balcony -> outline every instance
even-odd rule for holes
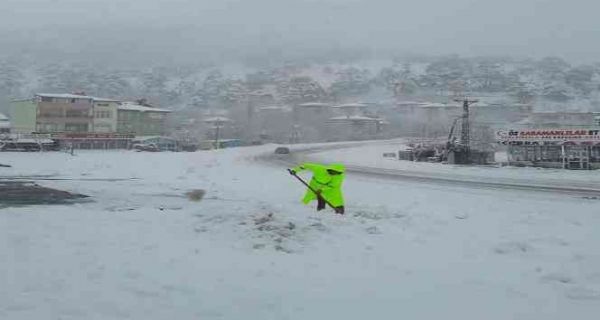
[[[58,108],[75,109],[80,110],[84,109],[88,110],[93,108],[93,104],[92,103],[87,101],[65,102],[64,101],[60,102],[47,102],[43,101],[45,102],[39,102],[37,106],[41,109],[47,109],[45,108],[52,109]]]
[[[68,117],[53,115],[38,115],[37,120],[38,122],[57,123],[71,122],[84,123],[88,123],[92,122],[92,117],[90,116]]]

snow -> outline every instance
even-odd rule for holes
[[[423,108],[459,108],[463,106],[461,104],[445,103],[428,103],[420,105]]]
[[[0,113],[0,121],[8,121],[9,119],[7,116],[2,113]]]
[[[118,100],[106,98],[94,97],[93,97],[91,98],[96,102],[121,102]]]
[[[396,102],[396,105],[399,106],[404,106],[421,105],[425,105],[430,104],[426,102],[408,101],[399,101],[401,102]]]
[[[364,121],[371,121],[375,122],[380,121],[380,119],[357,115],[352,115],[348,116],[339,116],[330,118],[329,120],[334,121],[345,120]]]
[[[367,104],[359,103],[347,103],[349,104],[344,104],[340,105],[332,106],[332,108],[337,108],[341,109],[348,108],[367,108],[368,106]]]
[[[53,98],[72,99],[93,99],[93,97],[84,95],[68,94],[62,94],[44,93],[39,93],[35,96]]]
[[[35,96],[42,97],[56,98],[69,99],[90,99],[99,102],[120,102],[117,100],[105,98],[101,98],[92,96],[83,95],[71,94],[64,94],[44,93],[39,93]]]
[[[385,142],[373,143],[367,146],[339,149],[323,152],[317,152],[310,155],[309,159],[316,161],[328,161],[332,159],[343,159],[347,165],[360,166],[370,168],[394,169],[404,173],[409,173],[415,176],[447,178],[482,182],[489,181],[505,183],[512,183],[534,185],[559,186],[567,186],[596,189],[600,191],[600,170],[588,171],[575,171],[559,169],[551,169],[527,167],[526,168],[505,166],[476,166],[446,165],[438,163],[417,162],[398,160],[394,158],[384,158],[382,154],[407,149],[407,145],[401,140],[393,140]],[[506,160],[506,152],[499,152],[496,161]]]
[[[264,106],[257,108],[261,111],[291,111],[289,107],[283,106]]]
[[[312,103],[307,103],[299,104],[298,107],[315,108],[326,108],[331,106],[330,104],[317,102],[310,102]]]
[[[121,104],[118,107],[119,110],[135,111],[146,112],[161,112],[168,113],[173,112],[170,110],[157,108],[144,106],[133,103],[126,102]]]
[[[71,205],[6,208],[0,210],[0,319],[355,319],[376,318],[393,319],[595,319],[600,311],[600,273],[598,201],[520,191],[449,188],[437,185],[401,183],[349,174],[345,183],[348,214],[342,218],[329,212],[318,214],[298,201],[304,190],[282,167],[256,160],[262,153],[272,153],[275,145],[188,153],[147,153],[126,151],[59,153],[2,153],[2,163],[14,166],[0,171],[0,175],[41,175],[74,180],[39,181],[43,185],[92,195],[93,202]],[[204,201],[192,202],[181,195],[192,189],[207,190]],[[331,160],[349,161],[338,157],[339,151],[330,151]]]
[[[5,142],[11,142],[28,143],[47,144],[53,144],[55,141],[51,139],[41,138],[15,138],[17,139],[4,140],[0,141],[0,142],[4,143]],[[2,127],[1,124],[0,122],[0,127]]]
[[[224,122],[228,122],[232,121],[232,120],[226,117],[216,116],[215,117],[211,117],[204,119],[204,122],[211,123]]]

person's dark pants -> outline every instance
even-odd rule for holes
[[[321,197],[317,198],[318,202],[317,203],[317,211],[320,211],[326,208],[326,203]],[[334,207],[335,212],[339,214],[344,214],[345,210],[344,206],[340,206],[335,208]]]
[[[319,197],[316,199],[318,200],[317,207],[317,211],[320,211],[326,208],[326,203],[323,198]]]

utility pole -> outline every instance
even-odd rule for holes
[[[214,139],[214,148],[219,149],[220,130],[225,124],[231,121],[227,118],[219,116],[215,116],[215,117],[204,120],[204,122],[213,125],[213,127],[211,127],[215,130]]]
[[[470,161],[470,128],[469,113],[469,109],[470,105],[478,102],[478,100],[465,98],[463,99],[455,99],[454,102],[462,102],[463,107],[461,135],[460,144],[462,145],[467,161]]]
[[[216,128],[215,129],[215,142],[214,140],[215,149],[219,149],[219,139],[220,127],[220,123],[218,122],[216,123],[215,124]]]

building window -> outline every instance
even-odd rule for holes
[[[102,119],[112,118],[111,117],[111,111],[96,111],[95,114],[95,118]]]
[[[69,118],[78,118],[87,117],[88,115],[87,111],[72,110],[68,110],[66,113],[66,117]]]
[[[96,125],[95,127],[95,131],[97,132],[106,133],[111,132],[111,126],[109,125]]]
[[[101,107],[107,107],[110,105],[107,103],[97,103],[96,106]]]
[[[126,112],[118,112],[118,119],[124,121],[129,121],[134,119],[134,114],[133,112],[129,112],[125,111]]]
[[[43,124],[38,124],[38,130],[42,132],[56,132],[58,128],[57,124],[47,123],[41,123]]]
[[[153,119],[162,119],[164,118],[164,114],[160,113],[148,113],[148,118]]]
[[[44,102],[54,102],[54,99],[51,97],[41,97],[41,101]]]
[[[61,118],[63,115],[61,111],[59,110],[42,110],[38,111],[39,118]]]
[[[66,124],[65,125],[65,131],[70,132],[87,132],[88,130],[88,125],[86,124],[82,124],[68,123]]]

